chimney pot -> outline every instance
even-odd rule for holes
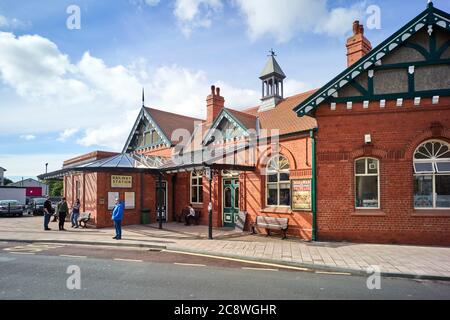
[[[221,96],[220,95],[220,89],[218,86],[216,89],[215,85],[211,86],[211,93],[212,94],[207,97],[207,120],[206,118],[207,123],[212,123],[224,107],[225,101],[225,99]]]
[[[357,19],[353,24],[353,34],[347,41],[347,58],[348,66],[352,65],[372,50],[372,46],[370,42],[364,35],[364,26],[360,24],[360,23]]]
[[[353,27],[353,35],[356,35],[358,33],[359,29],[359,25],[360,25],[358,20],[356,20],[355,22],[354,20]]]

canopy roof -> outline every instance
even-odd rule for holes
[[[74,165],[69,167],[64,167],[60,170],[38,176],[39,179],[43,180],[56,179],[61,178],[66,174],[72,172],[102,172],[106,171],[110,172],[119,171],[137,172],[156,173],[158,172],[158,168],[162,166],[170,160],[167,158],[152,156],[148,156],[133,154],[119,154],[114,156],[78,165]]]

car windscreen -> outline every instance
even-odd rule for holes
[[[0,201],[0,205],[6,205],[10,204],[13,205],[17,205],[19,204],[17,200],[16,202],[15,200],[13,201]]]
[[[43,205],[45,203],[46,199],[42,198],[43,199],[34,199],[34,202],[39,205]]]

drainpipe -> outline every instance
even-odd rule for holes
[[[175,198],[176,186],[177,176],[175,173],[172,177],[172,205],[173,217],[173,221],[175,222],[177,221],[176,214],[176,205]]]
[[[157,198],[157,203],[159,222],[159,229],[161,230],[163,229],[162,214],[162,204],[160,200],[161,199],[162,191],[162,175],[163,174],[159,173],[158,178]]]
[[[213,226],[212,228],[213,220],[213,213],[212,194],[212,188],[213,176],[213,172],[212,168],[210,168],[209,191],[209,196],[208,215],[208,238],[209,240],[213,240]]]
[[[311,158],[312,156],[312,185],[311,187],[312,197],[312,241],[317,241],[317,214],[316,195],[317,183],[316,160],[316,142],[315,133],[318,129],[314,129],[310,131],[310,135],[312,147]]]

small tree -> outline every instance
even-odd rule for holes
[[[52,197],[62,197],[63,191],[63,181],[57,180],[51,180],[47,182],[49,186],[49,195]]]
[[[12,183],[13,183],[13,181],[7,178],[4,178],[4,185],[6,186]]]

